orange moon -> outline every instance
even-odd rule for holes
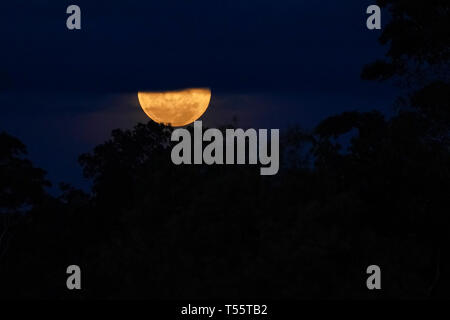
[[[188,125],[201,117],[208,107],[211,99],[211,90],[208,88],[191,88],[182,90],[161,92],[138,92],[138,99],[141,107],[146,114],[154,121],[158,123],[169,124],[174,127],[178,127]]]

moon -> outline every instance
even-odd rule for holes
[[[141,107],[146,114],[154,121],[158,123],[169,124],[174,127],[178,127],[188,125],[201,117],[208,107],[211,99],[211,90],[208,88],[190,88],[176,91],[154,92],[138,92],[138,99]]]

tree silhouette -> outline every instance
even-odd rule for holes
[[[42,200],[45,194],[45,187],[51,185],[45,178],[45,171],[34,167],[30,161],[24,158],[26,151],[25,146],[17,139],[3,132],[0,135],[0,144],[1,148],[0,153],[0,207],[1,213],[17,213],[25,211]]]
[[[12,223],[13,217],[28,212],[35,206],[41,204],[46,196],[45,188],[51,184],[45,178],[45,171],[34,167],[31,162],[24,157],[26,150],[25,146],[17,139],[3,132],[0,135],[0,214],[2,218],[2,231],[0,231],[0,246],[2,241],[6,241],[8,231]]]
[[[449,52],[448,1],[419,1],[385,0],[378,3],[391,11],[392,19],[385,28],[380,40],[389,47],[385,60],[366,66],[362,77],[373,79],[396,79],[407,85],[407,95],[397,113],[390,118],[379,112],[347,112],[326,118],[310,133],[295,127],[286,131],[281,138],[281,168],[277,176],[261,177],[258,166],[174,165],[170,158],[172,128],[153,123],[139,124],[130,130],[114,130],[110,139],[79,158],[85,176],[93,181],[92,193],[87,194],[66,184],[60,185],[61,195],[53,198],[45,193],[45,173],[23,158],[25,148],[21,142],[5,134],[0,135],[2,229],[0,233],[0,248],[7,242],[8,250],[0,260],[0,295],[8,297],[115,298],[189,299],[202,298],[365,298],[394,297],[411,298],[448,297],[447,287],[450,283],[448,192],[450,188],[448,53]],[[81,293],[68,292],[65,287],[65,268],[75,262],[81,266],[86,285]],[[365,286],[364,270],[374,262],[383,269],[383,292],[369,292]],[[13,225],[15,238],[3,237],[10,233]]]
[[[45,178],[45,171],[39,168],[35,168],[29,160],[25,158],[26,152],[25,146],[17,139],[1,131],[0,136],[0,264],[2,263],[11,246],[11,241],[13,230],[27,218],[27,214],[37,207],[43,204],[48,196],[44,188],[51,185]]]
[[[377,0],[379,5],[388,9],[392,18],[384,28],[379,40],[381,44],[389,46],[385,60],[378,60],[363,69],[363,78],[370,79],[388,79],[396,76],[404,79],[406,83],[418,85],[435,80],[448,81],[449,77],[450,37],[450,6],[447,0],[432,0],[425,3],[420,0]]]

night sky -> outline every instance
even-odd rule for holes
[[[366,8],[376,1],[308,1],[296,0],[184,1],[178,0],[166,1],[57,1],[19,0],[0,4],[0,31],[2,42],[0,53],[0,128],[22,140],[28,147],[30,158],[36,165],[45,169],[54,185],[64,180],[78,187],[87,187],[76,158],[106,140],[113,128],[130,128],[138,122],[147,122],[148,118],[138,105],[137,90],[165,90],[192,87],[210,87],[213,92],[212,103],[202,119],[207,126],[227,124],[236,116],[241,127],[270,128],[286,128],[294,123],[310,129],[328,115],[351,110],[390,110],[394,96],[389,86],[360,80],[360,73],[363,65],[383,56],[384,50],[377,42],[379,32],[366,29]],[[82,14],[82,30],[70,32],[66,27],[66,7],[72,4],[80,5]]]

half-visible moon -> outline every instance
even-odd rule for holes
[[[174,127],[184,126],[189,124],[200,118],[209,106],[211,95],[211,90],[208,88],[192,88],[183,90],[160,92],[138,92],[138,97],[140,105],[145,113],[154,121],[158,123],[169,124]]]

